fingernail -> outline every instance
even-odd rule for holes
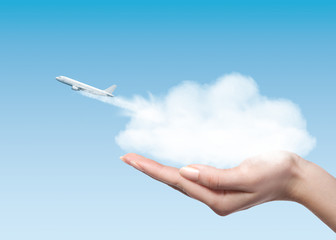
[[[127,159],[123,156],[120,156],[120,158],[123,162],[128,163]]]
[[[197,181],[199,176],[199,170],[191,167],[182,167],[179,171],[180,174],[184,177],[188,179],[193,181]]]
[[[129,163],[129,164],[135,168],[140,171],[143,171],[142,167],[137,163],[136,162],[131,160]]]

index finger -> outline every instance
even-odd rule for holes
[[[208,205],[212,205],[216,199],[218,194],[211,190],[206,187],[194,182],[188,180],[182,177],[179,172],[178,168],[163,165],[157,162],[134,153],[130,153],[120,158],[123,160],[123,161],[148,175],[153,178],[166,184],[176,187],[180,189],[184,192],[191,197],[203,202]]]

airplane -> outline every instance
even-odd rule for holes
[[[112,95],[113,92],[117,86],[116,85],[112,85],[112,86],[104,90],[99,89],[83,83],[67,77],[63,76],[58,76],[60,77],[56,77],[56,81],[57,80],[65,84],[70,85],[73,90],[78,91],[84,91],[97,95],[112,97],[114,97],[114,95]]]

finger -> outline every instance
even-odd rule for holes
[[[205,165],[194,164],[184,167],[182,167],[179,172],[183,177],[187,179],[195,182],[207,187],[211,189],[220,190],[232,190],[245,191],[249,191],[248,186],[248,176],[242,173],[242,171],[237,167],[229,169],[220,169],[213,167]]]
[[[124,161],[124,162],[143,172],[153,178],[164,183],[178,187],[178,183],[181,177],[178,173],[178,169],[173,167],[163,165],[157,162],[134,153],[129,153],[120,158]]]
[[[154,179],[164,183],[170,187],[189,197],[190,196],[181,189],[175,186],[163,181],[162,179],[159,179],[155,177],[150,175],[143,170],[138,168],[140,168],[140,166],[134,162],[132,162],[131,165],[134,165],[135,168],[141,171],[148,176]]]
[[[189,195],[177,187],[176,187],[172,185],[167,184],[168,186],[176,190],[177,191],[178,191],[188,197],[191,197]]]
[[[139,155],[133,153],[129,153],[122,157],[121,158],[123,161],[148,175],[153,178],[166,184],[172,187],[178,188],[189,196],[198,200],[210,206],[217,200],[217,193],[211,190],[204,186],[198,184],[194,182],[188,180],[182,177],[179,173],[179,169],[172,167],[163,165],[152,160]]]

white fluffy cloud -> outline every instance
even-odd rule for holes
[[[256,83],[252,78],[236,74],[230,74],[222,77],[212,84],[203,85],[193,82],[185,82],[171,89],[165,97],[159,97],[151,96],[147,99],[138,96],[130,100],[115,98],[111,103],[125,109],[130,120],[126,127],[116,137],[117,144],[126,151],[139,153],[157,160],[166,160],[184,164],[196,163],[207,164],[219,167],[225,167],[238,164],[246,158],[260,153],[275,150],[286,150],[294,152],[302,156],[307,155],[315,145],[315,139],[306,131],[306,123],[297,105],[288,100],[282,99],[270,99],[260,94]]]

